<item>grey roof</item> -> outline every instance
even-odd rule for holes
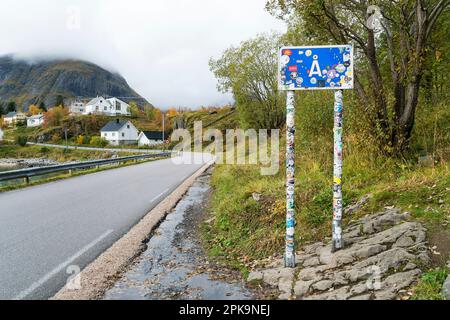
[[[153,140],[163,140],[163,132],[161,131],[142,131],[142,133],[148,138],[146,139]],[[168,137],[167,132],[164,136],[164,138],[166,138]]]
[[[5,117],[13,117],[17,115],[17,112],[9,112],[8,115],[7,113]]]
[[[128,120],[118,120],[120,121],[115,120],[113,121],[111,121],[104,126],[100,131],[103,132],[114,132],[120,130],[123,126],[129,122]]]

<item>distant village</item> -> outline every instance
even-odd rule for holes
[[[122,119],[117,118],[109,122],[100,130],[99,135],[111,145],[115,146],[122,145],[131,145],[136,144],[139,146],[149,146],[163,144],[167,139],[167,135],[162,131],[139,131],[130,120]],[[80,100],[75,100],[71,101],[68,107],[69,115],[73,116],[82,115],[101,115],[113,117],[127,117],[131,116],[131,108],[129,104],[115,97],[109,98],[98,96],[85,103]],[[46,120],[42,112],[28,116],[26,113],[19,111],[10,112],[3,116],[3,126],[12,127],[18,124],[26,125],[29,129],[42,126]]]

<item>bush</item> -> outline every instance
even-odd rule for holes
[[[16,144],[18,144],[18,145],[23,147],[27,145],[28,140],[27,136],[17,136],[16,139]]]
[[[102,148],[108,145],[108,143],[105,139],[98,136],[93,136],[90,141],[90,145],[97,147],[102,147]]]
[[[61,139],[60,135],[56,133],[52,135],[51,140],[52,142],[56,143],[60,141]]]
[[[76,144],[81,145],[85,145],[90,144],[90,140],[91,140],[89,136],[88,136],[81,135],[77,136],[76,140]]]
[[[40,152],[42,153],[46,153],[50,152],[50,149],[46,147],[41,147]]]

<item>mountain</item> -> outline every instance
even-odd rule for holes
[[[66,102],[74,98],[79,97],[87,99],[101,95],[106,97],[111,96],[117,97],[127,102],[134,101],[140,106],[151,104],[132,89],[121,75],[106,70],[92,63],[78,60],[51,60],[35,62],[31,62],[16,59],[11,56],[1,56],[0,61],[0,103],[14,101],[26,111],[29,105],[44,102],[47,107],[54,106],[58,96],[62,96]]]

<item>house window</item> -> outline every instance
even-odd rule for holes
[[[99,111],[99,106],[97,106],[95,107],[96,111]]]
[[[120,102],[116,101],[115,106],[116,104],[116,110],[121,110],[121,106]]]
[[[115,131],[114,133],[113,131],[112,136],[115,137],[116,135]]]
[[[107,107],[105,105],[104,110],[105,111],[107,111]]]
[[[130,129],[130,125],[127,125],[127,129]]]
[[[104,133],[104,136],[107,137],[107,133]]]
[[[122,137],[125,137],[125,135],[126,134],[122,133]]]

